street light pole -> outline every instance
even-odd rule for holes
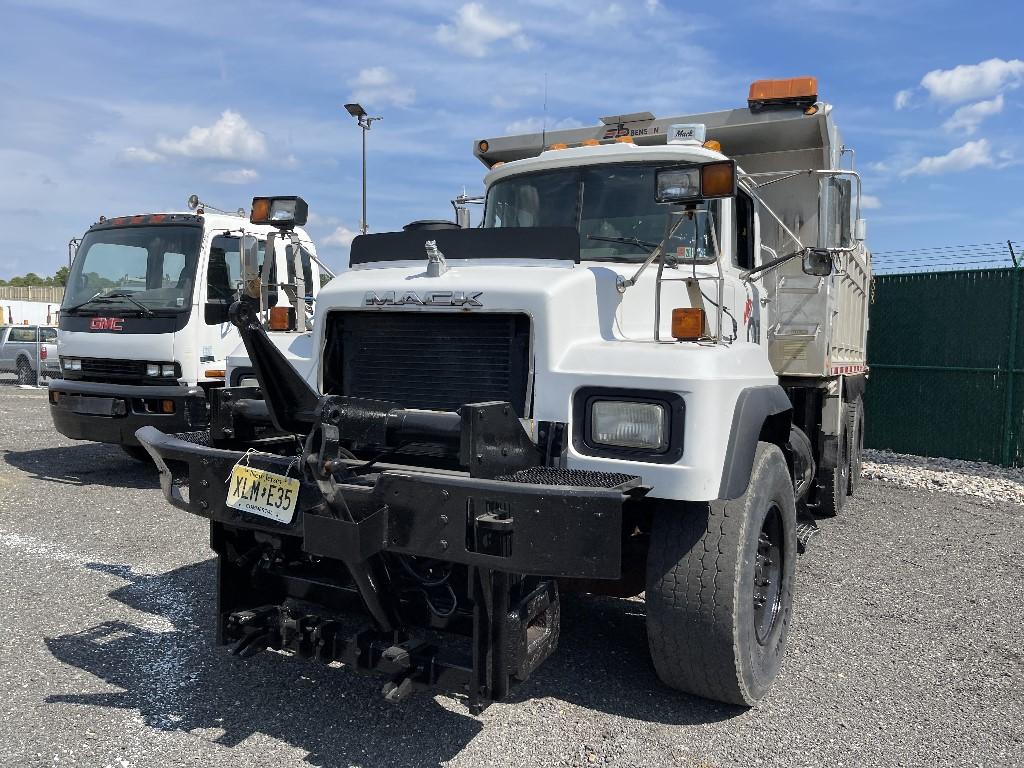
[[[366,154],[367,132],[372,128],[372,122],[383,119],[379,116],[369,116],[363,107],[356,103],[345,104],[346,111],[357,119],[357,123],[362,131],[362,215],[360,225],[360,234],[366,234],[368,230],[367,217],[367,165]]]

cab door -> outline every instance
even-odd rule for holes
[[[232,234],[222,234],[213,236],[210,246],[205,279],[202,290],[202,312],[201,337],[199,345],[200,380],[218,380],[222,378],[227,356],[237,348],[240,342],[238,331],[228,320],[228,308],[238,298],[242,277],[242,258],[243,236]],[[265,257],[266,245],[265,235],[255,235],[257,258],[261,266]],[[215,372],[210,376],[206,371]]]

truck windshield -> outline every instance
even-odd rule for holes
[[[189,311],[202,233],[201,226],[170,226],[129,227],[95,230],[86,234],[76,256],[69,277],[62,309],[101,307],[119,310],[140,311],[139,304],[147,311]]]
[[[649,253],[650,247],[636,243],[659,244],[666,235],[667,217],[672,207],[655,202],[655,171],[665,165],[629,163],[579,167],[540,172],[511,177],[495,182],[488,190],[483,227],[519,227],[568,226],[576,228],[580,235],[580,259],[584,261],[609,261],[642,262]],[[698,204],[697,209],[711,215],[695,215],[676,228],[666,251],[681,260],[707,261],[715,255],[709,228],[710,220],[718,221],[718,201]]]

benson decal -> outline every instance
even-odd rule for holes
[[[90,331],[112,331],[119,332],[123,330],[123,318],[117,317],[93,317],[90,322]]]
[[[397,293],[393,291],[384,291],[379,294],[373,291],[367,291],[364,297],[364,306],[401,306],[408,305],[458,307],[479,307],[483,306],[479,298],[483,292],[444,291],[438,292],[429,292],[422,294],[412,291]]]

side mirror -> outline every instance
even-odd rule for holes
[[[204,307],[204,320],[207,325],[220,325],[229,321],[229,303],[218,301],[208,301]]]
[[[803,272],[809,275],[821,277],[829,276],[833,270],[833,261],[831,253],[825,249],[809,249],[804,252],[802,259],[802,268]]]

